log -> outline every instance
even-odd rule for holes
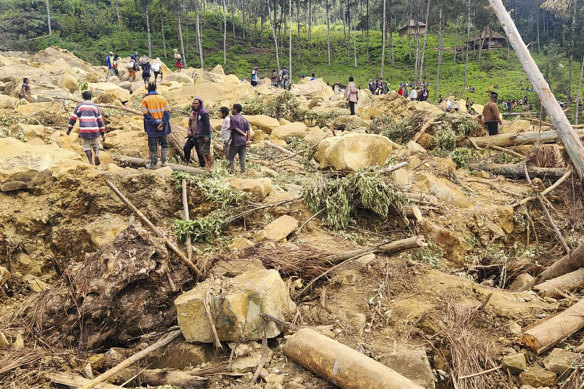
[[[565,292],[572,292],[584,288],[584,268],[580,268],[580,269],[546,281],[534,287],[534,288],[541,296],[556,298],[564,296]]]
[[[571,176],[572,170],[568,169],[564,175],[556,181],[556,182],[540,193],[541,196],[544,196],[548,194],[560,185],[568,178]],[[522,205],[537,198],[536,196],[531,196],[526,198],[525,198],[516,203],[515,203],[511,206],[516,207]]]
[[[527,328],[521,335],[518,342],[527,348],[539,354],[547,350],[554,345],[570,336],[584,327],[584,298],[577,303],[559,314]]]
[[[168,385],[180,387],[196,388],[208,387],[208,378],[201,377],[194,375],[191,371],[160,369],[147,369],[129,368],[117,374],[113,379],[113,381],[120,384],[137,380],[138,382],[152,386],[161,386]]]
[[[181,261],[192,271],[200,277],[204,277],[202,273],[196,265],[185,256],[185,254],[180,251],[162,232],[139,210],[125,197],[111,181],[107,180],[106,179],[106,183],[114,192],[142,221],[144,223],[160,238],[164,240],[166,244],[172,251],[176,253]]]
[[[379,170],[379,173],[385,174],[390,173],[392,172],[408,165],[408,162],[401,162],[401,163],[383,168]]]
[[[584,244],[581,245],[570,253],[571,254],[566,255],[549,267],[538,276],[536,280],[535,284],[539,284],[544,282],[544,281],[556,278],[565,274],[576,270],[584,266]]]
[[[181,335],[181,330],[173,330],[153,344],[126,359],[111,369],[103,373],[97,377],[81,386],[81,389],[90,389],[103,382],[128,367],[132,364],[140,360],[154,351],[169,344]]]
[[[113,157],[122,164],[131,166],[140,167],[144,167],[149,164],[149,160],[140,158],[118,155]],[[168,163],[168,167],[169,167],[174,171],[179,171],[195,175],[207,173],[204,169],[186,166],[172,163]]]
[[[558,133],[555,131],[542,131],[540,132],[532,132],[514,133],[500,134],[492,136],[473,137],[469,138],[472,143],[482,147],[487,147],[491,145],[502,147],[506,147],[515,146],[538,143],[555,143],[558,138]],[[584,130],[580,129],[576,131],[576,136],[580,137],[584,135]]]
[[[534,88],[552,123],[557,130],[558,136],[561,140],[581,181],[584,176],[584,146],[579,137],[579,133],[573,129],[565,113],[558,103],[549,86],[535,62],[531,56],[516,27],[510,15],[504,7],[502,0],[488,0],[502,26],[527,76]]]
[[[137,115],[142,116],[142,113],[139,111],[124,107],[124,106],[111,105],[105,104],[95,104],[100,108],[115,109],[120,110],[131,113]],[[66,97],[61,97],[57,96],[59,97],[54,97],[54,100],[60,100],[73,101],[79,103],[83,102],[83,100]]]
[[[486,171],[494,175],[501,175],[505,177],[519,180],[525,178],[525,174],[522,162],[517,164],[473,164],[469,165],[470,169]],[[566,173],[566,169],[562,168],[545,168],[530,166],[528,170],[530,177],[557,179],[561,177]]]
[[[84,385],[87,385],[91,380],[75,374],[67,372],[53,372],[45,374],[45,377],[52,382],[61,385],[67,386],[71,388],[78,388]],[[101,383],[94,386],[97,389],[123,389],[123,387],[107,383]]]
[[[422,387],[386,366],[357,351],[311,329],[303,328],[292,335],[283,347],[284,354],[295,362],[301,365],[340,388],[363,389],[421,389]]]
[[[432,125],[437,124],[442,122],[434,122],[434,118],[431,118],[424,123],[420,131],[417,132],[411,140],[413,142],[417,142],[422,135],[432,126]]]

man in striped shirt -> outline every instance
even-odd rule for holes
[[[105,125],[99,108],[91,100],[92,95],[90,91],[84,91],[82,94],[84,101],[76,106],[70,118],[68,126],[67,135],[70,134],[77,120],[79,120],[79,137],[83,140],[82,149],[86,155],[90,164],[94,165],[94,160],[92,154],[92,150],[95,157],[95,165],[100,165],[100,160],[98,155],[100,146],[99,139],[100,135],[105,142]]]
[[[148,95],[142,99],[141,109],[144,119],[144,129],[148,136],[148,144],[151,164],[145,167],[149,169],[156,169],[158,160],[158,143],[161,147],[161,166],[167,166],[169,146],[167,140],[167,135],[171,132],[170,119],[170,108],[167,99],[156,92],[156,83],[151,81],[148,85]]]

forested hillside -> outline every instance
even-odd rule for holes
[[[479,43],[467,52],[465,42],[479,37],[488,26],[494,35],[502,31],[487,1],[400,0],[91,0],[4,0],[0,15],[1,49],[37,51],[51,45],[63,47],[94,64],[103,64],[107,52],[111,50],[125,57],[134,51],[171,62],[172,50],[178,48],[189,66],[210,68],[219,63],[230,73],[247,78],[253,66],[257,65],[263,78],[268,76],[272,69],[284,65],[291,67],[293,79],[313,73],[331,83],[344,82],[351,73],[363,88],[370,78],[383,77],[389,79],[393,89],[401,82],[424,79],[431,83],[432,100],[439,94],[463,94],[463,86],[474,86],[480,93],[498,84],[503,98],[517,99],[524,95],[519,84],[525,78],[513,53],[505,44],[502,49],[480,50]],[[517,0],[504,2],[559,99],[566,101],[569,95],[575,96],[579,77],[583,36],[581,2],[564,0]],[[428,36],[415,27],[411,35],[401,35],[397,32],[410,19],[428,25]],[[476,102],[484,102],[487,94],[470,95]]]

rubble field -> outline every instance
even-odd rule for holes
[[[273,88],[267,78],[254,88],[217,66],[211,70],[187,68],[178,74],[163,66],[164,78],[157,89],[172,105],[171,162],[168,167],[145,170],[148,148],[139,107],[146,92],[142,81],[129,82],[122,66],[120,76],[107,79],[105,67],[92,66],[57,46],[36,53],[0,52],[0,384],[1,388],[254,387],[270,389],[319,388],[579,388],[582,381],[583,321],[578,300],[583,286],[582,186],[550,124],[536,117],[505,121],[498,136],[487,137],[479,115],[466,112],[464,101],[458,114],[445,114],[443,108],[426,102],[411,102],[393,92],[379,97],[361,89],[356,116],[350,116],[342,93],[320,80],[297,83],[288,92]],[[229,174],[220,137],[213,135],[215,166],[211,173],[197,168],[196,154],[188,166],[182,161],[190,104],[199,95],[210,112],[215,130],[221,129],[218,108],[241,102],[253,132],[245,173]],[[66,136],[67,118],[87,88],[104,115],[107,132],[98,167],[88,164],[75,131]],[[32,102],[17,98],[23,77],[31,78]]]

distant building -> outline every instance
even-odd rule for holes
[[[398,32],[400,36],[407,35],[416,35],[416,31],[417,29],[416,25],[416,21],[410,18],[409,22],[404,25],[398,29]],[[426,33],[426,24],[422,22],[418,22],[419,32],[417,32],[421,35],[425,35]]]
[[[503,48],[506,41],[506,37],[502,35],[492,31],[488,26],[483,31],[481,35],[473,38],[466,42],[467,46],[471,49],[479,49],[482,43],[483,49],[494,49]]]

